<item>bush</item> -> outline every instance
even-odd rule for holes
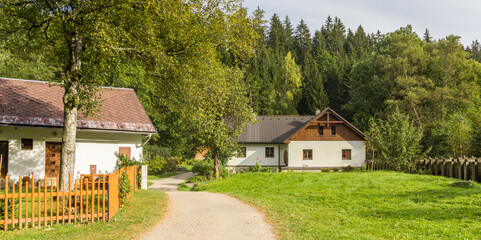
[[[203,160],[201,161],[196,162],[193,164],[192,171],[193,173],[197,173],[199,174],[207,177],[210,178],[213,176],[214,167],[212,162],[208,160]]]
[[[416,171],[417,174],[424,175],[432,175],[432,173],[431,169],[418,168]]]
[[[134,158],[131,159],[125,155],[116,153],[114,154],[118,157],[117,166],[119,169],[125,167],[133,166],[138,165],[142,165],[142,162],[138,161]]]
[[[203,175],[196,175],[191,177],[186,181],[189,183],[199,183],[206,182],[210,179],[207,179],[207,177]]]
[[[334,168],[332,169],[334,172],[338,172],[340,170],[338,168]]]
[[[191,190],[192,191],[205,191],[207,189],[205,185],[206,184],[201,184],[195,183]]]
[[[152,173],[158,174],[162,173],[163,167],[163,166],[165,163],[165,162],[164,158],[157,155],[158,156],[153,157],[148,163],[148,171]]]
[[[5,199],[0,199],[0,219],[4,220],[5,208]],[[12,209],[11,207],[7,209],[8,213],[8,217],[11,218],[12,216]],[[9,199],[8,200],[8,206],[12,206],[13,202],[11,198]],[[15,204],[18,205],[18,199],[15,199]],[[3,228],[3,225],[2,226]]]
[[[138,171],[138,173],[136,179],[137,177],[136,181],[137,179],[138,188],[141,188],[142,174],[142,170],[141,167]]]
[[[122,203],[126,200],[127,196],[131,191],[131,188],[130,181],[126,172],[123,172],[120,178],[119,185],[119,196],[121,200]]]
[[[261,170],[264,172],[272,172],[272,167],[265,167]]]
[[[173,172],[177,171],[179,164],[179,159],[175,157],[169,157],[166,161],[162,168],[162,171],[165,172]]]
[[[255,166],[249,167],[249,171],[254,172],[260,172],[261,168],[262,168],[260,164],[256,162]]]
[[[321,172],[331,172],[331,170],[327,168],[323,168],[322,167]]]
[[[345,167],[342,167],[342,171],[345,172],[351,172],[355,170],[355,168],[353,166],[349,165]]]
[[[219,170],[220,174],[220,177],[225,178],[230,176],[231,175],[227,168],[226,168],[223,166],[221,166]]]
[[[179,159],[174,157],[171,157],[166,160],[165,158],[158,156],[154,156],[148,163],[148,171],[157,174],[168,172],[173,172],[177,171],[179,163]]]

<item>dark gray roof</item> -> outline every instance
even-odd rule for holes
[[[237,141],[244,143],[281,143],[287,138],[304,126],[309,122],[316,116],[312,115],[307,115],[305,116],[257,116],[256,123],[248,123],[244,131]]]

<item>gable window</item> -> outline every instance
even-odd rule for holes
[[[246,147],[241,147],[240,150],[237,155],[238,158],[245,158],[246,156]]]
[[[335,136],[336,134],[336,126],[331,126],[331,136]]]
[[[342,152],[342,160],[351,160],[351,149],[343,149]]]
[[[274,158],[274,147],[266,147],[265,150],[265,157],[268,158]]]
[[[313,154],[312,156],[313,150],[311,149],[303,149],[303,160],[312,160]]]
[[[324,127],[319,125],[318,128],[318,130],[319,136],[323,136]]]
[[[21,149],[24,150],[32,150],[33,148],[33,139],[28,139],[22,138],[21,141]]]

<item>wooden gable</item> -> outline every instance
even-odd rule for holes
[[[330,109],[327,109],[319,115],[293,135],[287,140],[294,141],[363,141],[364,137],[360,131],[358,130],[344,119]],[[335,128],[335,135],[332,135],[333,125]],[[323,135],[320,134],[321,126],[322,127]]]

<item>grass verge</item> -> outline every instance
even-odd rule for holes
[[[256,206],[265,212],[282,239],[477,239],[481,234],[479,219],[481,215],[481,186],[476,184],[471,188],[454,188],[449,185],[459,180],[441,177],[421,175],[414,175],[395,172],[366,172],[332,173],[284,172],[282,173],[252,173],[238,174],[222,180],[213,181],[200,185],[198,189],[229,194]]]
[[[147,190],[139,190],[129,199],[117,213],[111,222],[98,222],[87,224],[74,224],[56,225],[39,228],[4,232],[0,233],[0,239],[91,239],[136,239],[140,237],[142,233],[146,232],[158,222],[165,214],[167,210],[168,199],[165,193],[159,191]]]

